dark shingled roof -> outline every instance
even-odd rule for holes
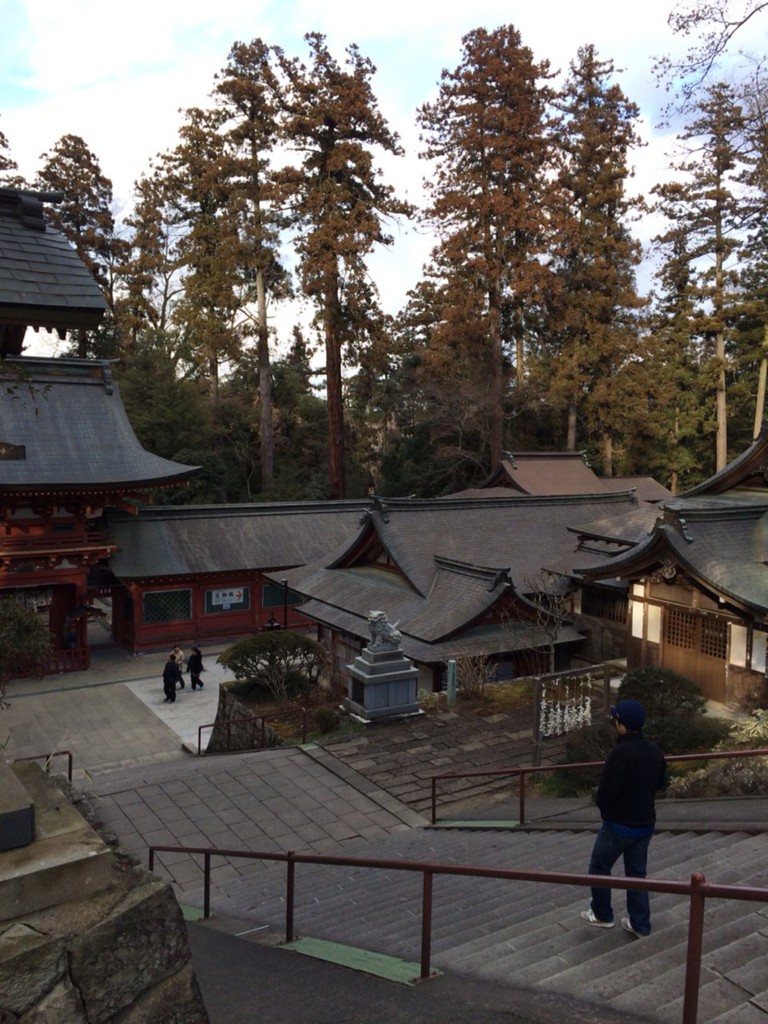
[[[285,573],[290,586],[309,599],[301,610],[319,621],[363,638],[368,634],[368,614],[381,609],[403,634],[403,649],[408,656],[427,663],[466,653],[490,654],[542,645],[541,630],[521,619],[513,625],[500,625],[485,621],[501,598],[515,595],[518,602],[541,587],[542,569],[569,573],[575,564],[596,561],[594,552],[580,553],[577,538],[566,529],[572,521],[620,514],[636,507],[634,496],[628,493],[546,497],[510,496],[499,498],[377,499],[360,534],[349,539],[346,552]],[[556,643],[577,639],[578,633],[564,626]],[[372,564],[368,553],[378,548],[386,554]]]
[[[768,614],[768,484],[765,467],[768,463],[768,431],[764,430],[758,440],[745,452],[721,471],[680,497],[663,502],[656,512],[655,524],[649,535],[615,558],[578,570],[588,579],[600,580],[608,573],[615,578],[632,579],[653,571],[664,560],[670,561],[696,583],[722,596],[726,601],[764,617]],[[604,536],[616,538],[616,524],[606,524]],[[599,531],[599,523],[592,523],[592,530]]]
[[[277,569],[313,561],[336,550],[358,532],[361,516],[367,503],[362,501],[281,504],[145,507],[135,516],[110,511],[107,524],[119,550],[110,557],[110,565],[117,578],[131,579],[257,569]]]
[[[63,491],[105,489],[129,491],[185,480],[197,471],[197,467],[182,465],[149,453],[140,444],[129,422],[108,363],[89,360],[22,358],[0,361],[0,492]]]
[[[106,302],[96,282],[64,235],[45,223],[41,198],[50,199],[51,195],[0,188],[0,324],[22,328],[28,326],[63,330],[76,327],[92,327],[98,325],[106,309]]]
[[[495,471],[481,484],[481,488],[506,486],[527,495],[568,495],[598,493],[602,488],[599,479],[587,464],[581,452],[519,452],[502,461]]]
[[[639,501],[657,503],[673,497],[672,492],[653,478],[648,476],[628,476],[618,477],[600,478],[603,487],[609,491],[624,491],[630,489],[635,490]]]

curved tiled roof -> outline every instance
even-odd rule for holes
[[[197,467],[180,464],[147,452],[141,445],[130,424],[108,363],[89,360],[21,358],[3,360],[0,367],[0,492],[63,492],[86,489],[107,489],[127,491],[185,480],[197,471]]]
[[[56,200],[54,195],[0,188],[0,325],[29,326],[63,330],[75,327],[92,327],[98,325],[106,309],[106,303],[99,287],[65,236],[45,222],[42,200]]]
[[[142,508],[136,516],[110,512],[107,522],[118,549],[109,561],[112,571],[121,579],[132,579],[256,569],[274,569],[301,564],[329,555],[357,533],[365,502],[346,501],[207,506],[154,506]]]

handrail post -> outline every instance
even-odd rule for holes
[[[431,823],[433,826],[436,822],[436,785],[437,781],[435,776],[432,776],[431,783]]]
[[[294,935],[294,904],[295,882],[295,868],[294,851],[288,851],[287,856],[286,903],[286,943],[292,942]]]
[[[525,786],[526,772],[521,770],[518,772],[519,784],[519,823],[520,825],[524,824],[525,818]]]
[[[210,916],[211,860],[211,854],[207,852],[204,855],[204,917],[207,920]]]
[[[429,871],[423,871],[422,913],[422,926],[421,959],[420,978],[424,979],[430,977],[431,942],[432,920],[432,907],[433,873]]]
[[[149,847],[148,866],[148,870],[153,873],[154,867],[154,854],[155,852],[153,847]]]
[[[697,1016],[702,954],[705,900],[705,877],[701,872],[692,874],[689,914],[689,923],[682,1024],[696,1024]]]

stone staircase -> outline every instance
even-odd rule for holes
[[[681,1021],[687,933],[688,900],[669,894],[651,895],[653,933],[640,941],[617,927],[611,930],[588,928],[578,916],[587,905],[588,891],[580,887],[442,875],[433,881],[432,967],[469,977],[503,982],[545,993],[555,993],[667,1024]],[[298,864],[296,871],[295,924],[297,934],[354,946],[418,963],[420,957],[421,875],[409,872]],[[698,1024],[765,1024],[768,1019],[768,904],[713,900],[707,903]],[[509,832],[421,828],[373,842],[354,840],[344,847],[348,856],[570,872],[585,872],[594,835],[586,831]],[[759,833],[691,832],[658,834],[651,842],[649,877],[687,881],[699,870],[713,883],[766,886],[768,836]],[[213,913],[253,922],[265,942],[282,942],[285,917],[285,865],[262,867],[246,881],[219,882],[212,899]],[[614,892],[617,920],[623,910],[624,892]]]

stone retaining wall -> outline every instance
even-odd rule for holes
[[[266,723],[262,724],[262,718],[255,718],[252,708],[244,702],[225,685],[221,685],[215,723],[205,753],[219,753],[271,748],[280,745],[282,741],[279,735]]]
[[[113,851],[111,871],[107,887],[91,894],[0,922],[0,1024],[210,1024],[192,965],[186,927],[173,890],[124,853]]]

